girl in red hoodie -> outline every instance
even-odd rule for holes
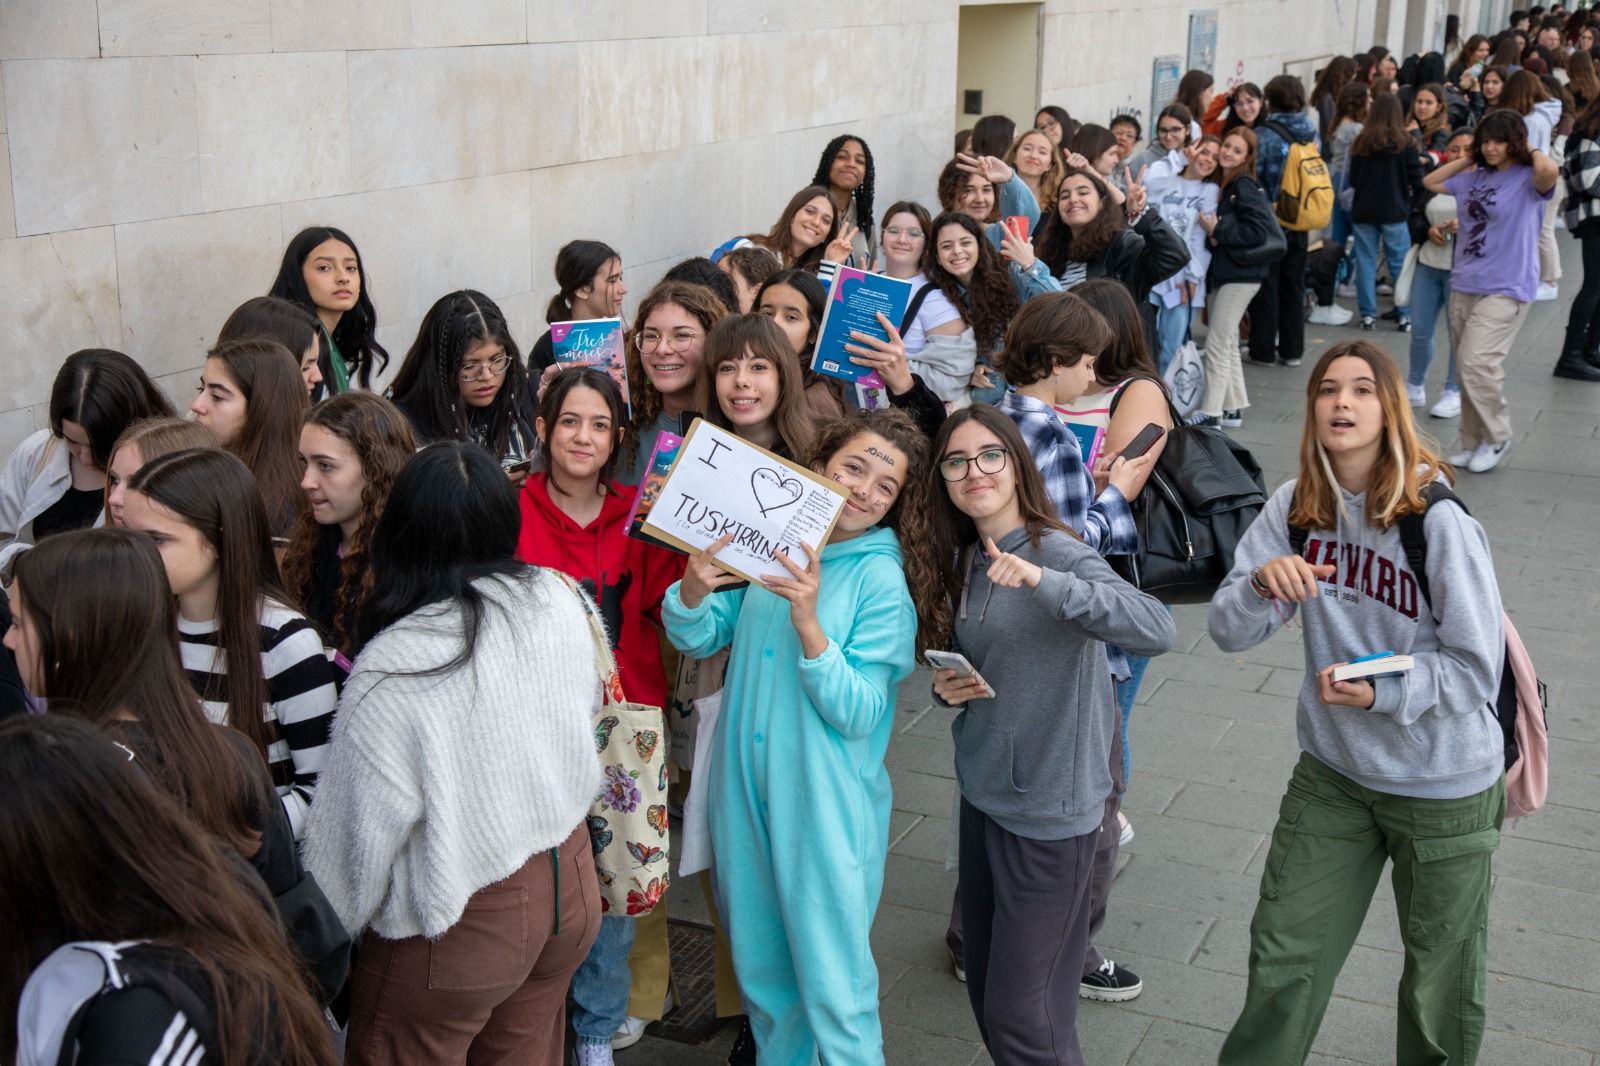
[[[658,638],[661,605],[666,589],[684,573],[684,557],[627,536],[627,521],[637,489],[612,481],[625,421],[621,395],[608,375],[587,367],[561,371],[544,391],[535,428],[544,448],[547,470],[529,476],[520,495],[522,521],[517,554],[520,560],[564,572],[585,588],[599,606],[612,641],[627,701],[664,707],[668,688]],[[607,915],[590,954],[574,976],[572,1022],[579,1041],[580,1063],[611,1063],[611,1040],[626,1019],[630,985],[628,957],[634,937],[634,919]]]

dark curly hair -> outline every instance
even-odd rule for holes
[[[1048,212],[1041,223],[1036,247],[1038,257],[1058,276],[1063,272],[1068,262],[1089,262],[1106,250],[1126,227],[1124,213],[1111,202],[1109,188],[1099,174],[1088,168],[1069,168],[1062,182],[1080,175],[1091,182],[1102,201],[1101,212],[1075,238],[1071,229],[1060,216],[1058,208]]]
[[[340,560],[338,588],[334,597],[333,636],[335,645],[348,657],[356,655],[356,623],[375,582],[368,552],[372,533],[383,511],[398,472],[415,454],[416,442],[408,420],[392,403],[373,393],[354,391],[332,397],[309,412],[303,424],[318,426],[343,440],[353,450],[362,469],[361,519]],[[326,537],[337,544],[342,534],[337,526],[322,526],[309,511],[303,513],[294,531],[282,565],[285,589],[303,607],[313,591],[315,553]]]
[[[985,182],[989,179],[962,170],[956,159],[952,158],[943,168],[937,180],[936,193],[941,206],[946,213],[956,211],[961,191],[972,177],[977,177]],[[997,221],[999,217],[999,195],[996,189],[995,201],[988,216],[978,221],[986,223]]]
[[[1521,165],[1532,165],[1532,154],[1528,144],[1526,126],[1521,115],[1508,109],[1496,109],[1486,113],[1475,128],[1472,155],[1478,167],[1489,167],[1482,148],[1484,141],[1494,140],[1505,143],[1508,158]]]
[[[823,150],[812,185],[831,189],[830,172],[833,161],[844,145],[852,141],[860,145],[866,162],[865,172],[861,182],[851,195],[856,204],[856,222],[863,236],[870,244],[873,236],[874,216],[875,163],[870,148],[864,139],[854,134],[842,134],[832,139]]]
[[[980,352],[993,352],[1001,346],[1009,323],[1021,305],[1007,267],[976,221],[966,214],[947,210],[932,221],[924,254],[923,272],[962,313],[965,320],[973,329]],[[958,226],[976,239],[977,261],[974,266],[970,285],[965,287],[939,263],[937,249],[940,234],[947,226]]]

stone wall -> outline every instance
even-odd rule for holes
[[[824,143],[847,129],[867,138],[878,162],[878,204],[909,195],[930,203],[936,170],[947,156],[957,53],[957,3],[940,0],[342,0],[0,0],[0,455],[44,421],[43,405],[61,357],[80,346],[127,350],[186,403],[203,353],[229,309],[269,286],[287,239],[303,225],[326,222],[348,230],[361,246],[385,344],[398,362],[430,302],[454,287],[476,287],[498,299],[524,345],[538,336],[556,248],[578,235],[604,239],[622,251],[634,302],[671,263],[734,234],[768,227],[789,194],[809,181]],[[1042,6],[1041,97],[1102,121],[1125,99],[1147,111],[1152,53],[1186,51],[1188,4],[1165,0],[1052,0]],[[1209,0],[1219,11],[1219,81],[1243,61],[1247,78],[1263,80],[1287,63],[1371,43],[1353,0]]]

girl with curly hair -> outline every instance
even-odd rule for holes
[[[396,475],[415,452],[415,440],[408,421],[392,403],[368,392],[339,393],[308,413],[300,433],[299,453],[305,469],[301,484],[311,506],[296,528],[283,563],[285,589],[321,629],[325,642],[350,661],[357,655],[356,622],[374,583],[369,556],[370,537],[384,509]]]
[[[870,270],[877,257],[878,242],[874,232],[874,214],[875,166],[870,148],[859,136],[844,134],[831,140],[821,154],[812,184],[829,190],[842,230],[847,227],[853,228],[851,253],[856,263]]]
[[[993,368],[992,355],[1000,349],[1008,324],[1022,303],[1005,264],[970,214],[948,211],[934,220],[925,254],[924,274],[960,313],[969,331],[962,336],[971,344],[939,346],[937,362],[926,356],[912,360],[912,368],[948,403],[963,403],[970,382],[973,402],[995,402],[1004,391],[1004,381]]]
[[[926,438],[902,411],[876,411],[824,423],[807,459],[818,474],[837,483],[848,496],[831,538],[820,550],[804,544],[805,559],[777,555],[788,574],[712,596],[736,580],[715,564],[727,537],[691,557],[684,579],[668,590],[663,610],[669,637],[688,656],[706,655],[732,643],[708,786],[717,891],[734,934],[732,945],[762,1062],[881,1062],[878,980],[868,936],[881,891],[888,843],[890,784],[883,758],[893,727],[896,685],[911,672],[920,650],[944,647],[951,614],[927,529],[928,449]]]

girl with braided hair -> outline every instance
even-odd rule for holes
[[[829,189],[842,228],[847,224],[858,228],[853,237],[851,254],[857,264],[870,271],[877,257],[878,242],[873,228],[874,208],[875,167],[870,149],[864,140],[855,135],[845,134],[834,138],[822,152],[812,184]]]
[[[420,444],[449,440],[474,442],[485,448],[502,466],[515,486],[526,478],[535,440],[530,420],[521,405],[527,379],[520,353],[500,309],[488,296],[473,290],[458,290],[439,299],[428,312],[389,392],[395,404],[408,418]]]
[[[372,393],[352,392],[335,396],[307,413],[299,438],[299,453],[305,472],[300,483],[311,506],[297,525],[283,563],[284,588],[322,630],[324,642],[350,661],[357,655],[356,622],[374,583],[369,556],[370,537],[384,508],[396,476],[417,449],[409,422],[392,403]]]

